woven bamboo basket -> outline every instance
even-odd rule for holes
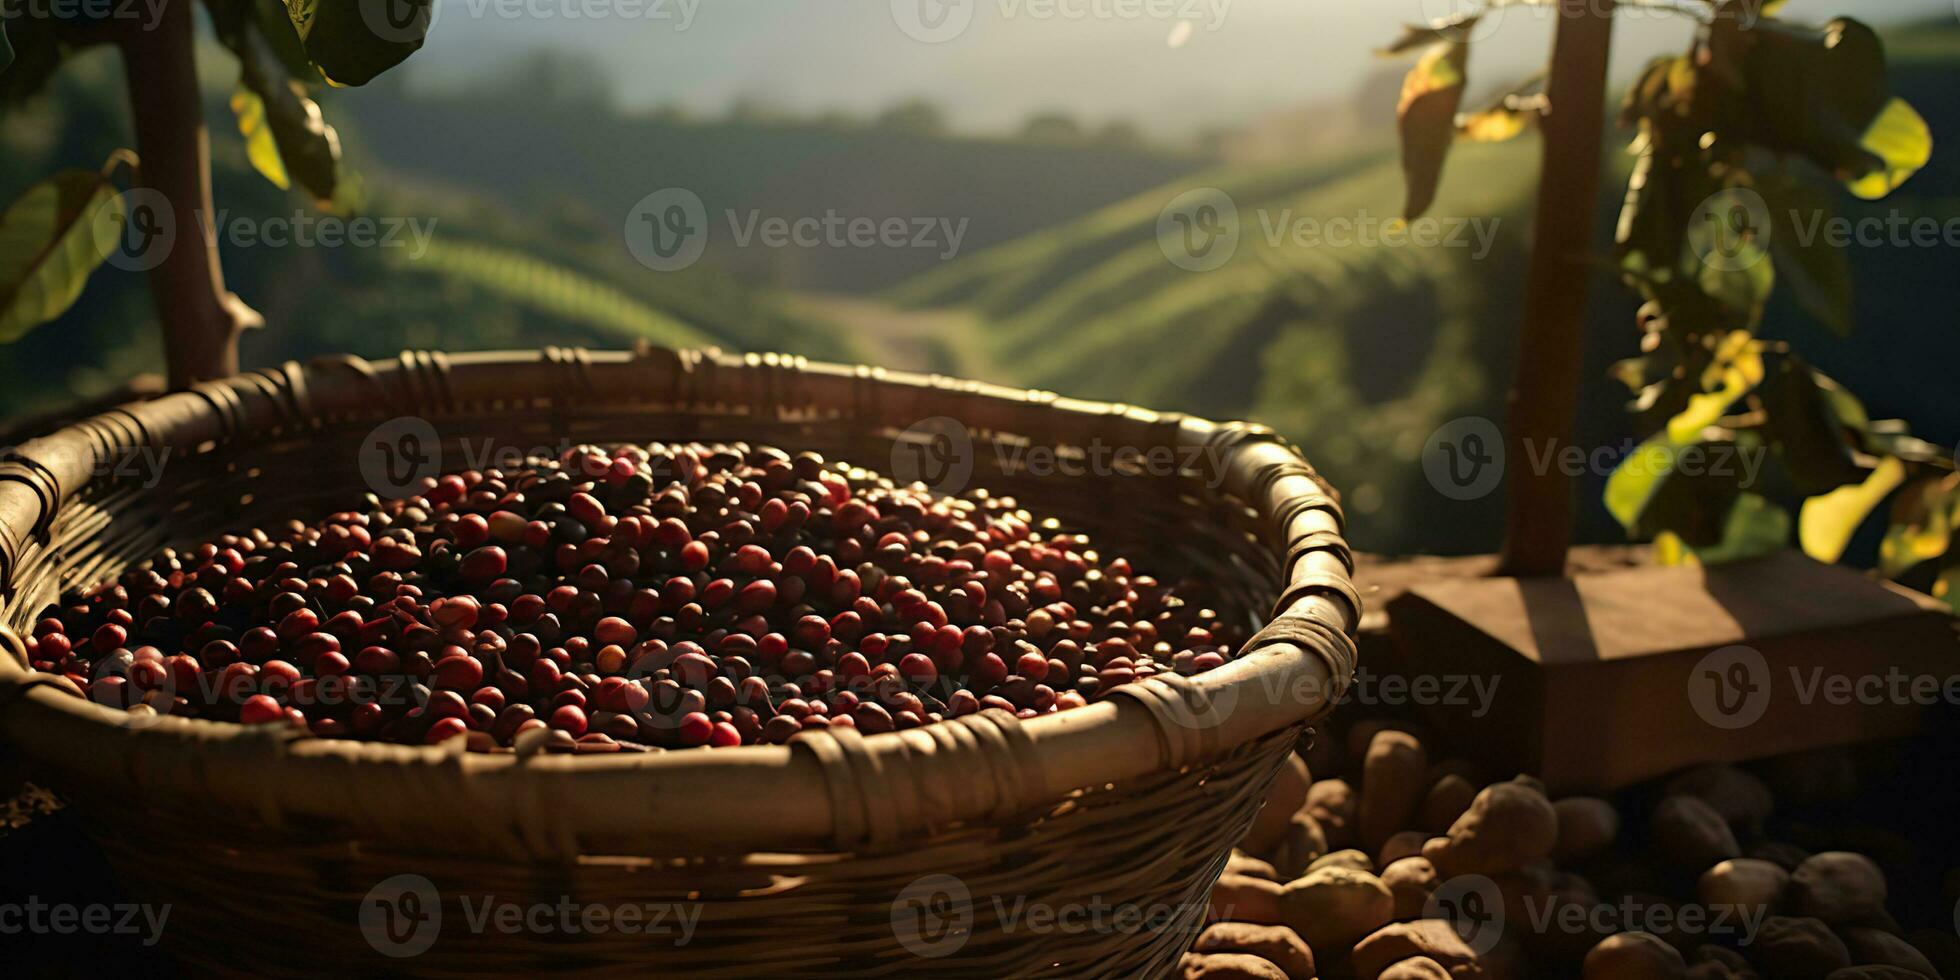
[[[1203,923],[1206,895],[1286,754],[1347,687],[1359,608],[1335,495],[1301,457],[1267,430],[943,378],[711,351],[551,349],[508,353],[408,353],[389,363],[342,356],[258,371],[107,412],[16,448],[0,469],[0,734],[52,784],[68,793],[133,898],[172,906],[163,943],[185,965],[226,975],[377,971],[427,976],[544,970],[715,977],[832,975],[1157,976],[1169,971]],[[972,482],[1096,535],[1101,546],[1208,579],[1257,633],[1233,662],[1191,678],[1153,678],[1085,707],[1024,721],[997,710],[894,734],[804,733],[785,746],[613,755],[498,754],[308,738],[298,732],[168,717],[145,721],[77,699],[26,666],[23,636],[39,612],[65,592],[107,579],[163,546],[347,507],[367,491],[357,460],[379,421],[423,419],[457,461],[474,445],[553,446],[566,442],[753,439],[887,470],[898,435],[924,417],[957,418],[972,438]],[[1079,462],[1096,445],[1162,449],[1173,468],[1071,465],[1036,476],[1013,466],[1033,446]]]

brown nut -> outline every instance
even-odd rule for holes
[[[1238,921],[1271,924],[1283,922],[1278,901],[1285,886],[1273,881],[1244,875],[1226,874],[1212,888],[1209,898],[1208,918],[1213,921]]]
[[[1382,846],[1376,855],[1375,866],[1385,867],[1403,858],[1420,855],[1423,847],[1431,837],[1422,831],[1403,831],[1392,836]]]
[[[1452,980],[1451,975],[1438,963],[1425,957],[1420,957],[1393,964],[1384,970],[1379,976],[1378,980]]]
[[[1468,779],[1455,773],[1447,773],[1431,785],[1418,809],[1417,825],[1421,830],[1435,834],[1443,833],[1469,808],[1478,793],[1477,787]]]
[[[1357,849],[1347,849],[1326,854],[1311,862],[1302,875],[1330,867],[1345,868],[1362,872],[1371,873],[1375,870],[1373,863],[1365,853]]]
[[[1850,966],[1850,954],[1844,942],[1820,919],[1773,916],[1764,921],[1753,944],[1756,960],[1770,975],[1782,980],[1822,980],[1832,972]]]
[[[1611,847],[1617,837],[1620,823],[1618,813],[1608,801],[1592,797],[1567,797],[1553,803],[1558,823],[1557,837],[1551,856],[1561,864],[1581,862]]]
[[[1320,825],[1330,848],[1347,848],[1355,843],[1359,801],[1351,786],[1343,779],[1318,780],[1310,786],[1304,809]]]
[[[1289,823],[1279,845],[1272,850],[1272,863],[1280,881],[1289,881],[1302,875],[1313,862],[1327,853],[1328,846],[1325,835],[1318,822],[1306,812],[1296,814]]]
[[[1446,839],[1429,841],[1423,852],[1446,878],[1472,873],[1493,876],[1512,871],[1549,854],[1557,835],[1557,814],[1542,793],[1521,782],[1496,783],[1479,793],[1470,807],[1450,828]]]
[[[1255,955],[1240,953],[1187,953],[1179,963],[1184,980],[1288,980],[1287,975],[1276,964]]]
[[[1394,834],[1410,822],[1424,794],[1428,755],[1422,743],[1407,732],[1389,730],[1377,733],[1369,743],[1364,759],[1360,801],[1357,814],[1360,842],[1371,850],[1377,850]]]
[[[1672,796],[1664,798],[1656,807],[1650,824],[1657,857],[1668,866],[1683,874],[1697,876],[1706,869],[1722,861],[1739,856],[1740,848],[1730,827],[1706,802],[1692,796]]]
[[[1679,952],[1655,935],[1642,932],[1628,932],[1610,936],[1600,942],[1586,955],[1582,970],[1583,980],[1673,980],[1687,977],[1687,965]]]
[[[1393,898],[1387,887],[1372,874],[1341,867],[1327,867],[1313,872],[1287,886],[1278,900],[1283,923],[1292,927],[1315,950],[1317,957],[1334,957],[1346,953],[1357,940],[1390,922],[1393,912]]]
[[[1937,977],[1941,974],[1928,957],[1903,939],[1882,930],[1864,927],[1848,927],[1839,930],[1839,935],[1845,942],[1855,963],[1868,966],[1888,966],[1907,970],[1926,977]]]
[[[1475,975],[1477,971],[1477,955],[1449,923],[1439,919],[1421,919],[1411,922],[1393,923],[1373,932],[1354,946],[1351,961],[1356,980],[1376,980],[1390,965],[1417,957],[1429,958],[1455,976]]]
[[[1310,948],[1293,930],[1284,926],[1221,921],[1206,928],[1193,945],[1193,951],[1199,953],[1243,953],[1258,956],[1279,967],[1289,980],[1312,980],[1316,975],[1315,962]]]
[[[1293,753],[1289,753],[1268,790],[1262,805],[1239,845],[1241,849],[1258,856],[1266,857],[1279,842],[1291,818],[1304,806],[1311,778],[1305,761]]]
[[[1790,908],[1798,915],[1815,917],[1831,925],[1846,925],[1870,922],[1884,916],[1887,887],[1883,873],[1871,860],[1859,854],[1841,851],[1820,853],[1803,862],[1791,875]]]
[[[1247,875],[1274,881],[1282,880],[1273,865],[1267,861],[1251,856],[1235,848],[1228,858],[1224,873]]]
[[[1917,929],[1906,935],[1908,942],[1935,965],[1939,976],[1949,978],[1960,978],[1960,935],[1951,929]]]
[[[1666,784],[1663,795],[1687,795],[1703,799],[1738,832],[1751,833],[1759,831],[1774,810],[1774,798],[1769,786],[1756,776],[1732,765],[1708,764],[1689,769],[1677,775]]]
[[[1440,879],[1431,863],[1426,858],[1415,856],[1401,859],[1389,865],[1382,871],[1380,878],[1390,890],[1394,900],[1393,915],[1396,921],[1422,918],[1430,896],[1440,884]]]
[[[1743,917],[1748,921],[1756,921],[1765,915],[1780,912],[1790,879],[1790,874],[1771,862],[1756,859],[1741,858],[1723,861],[1700,875],[1697,888],[1698,898],[1711,912]]]

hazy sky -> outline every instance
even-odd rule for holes
[[[1459,0],[440,0],[427,49],[410,63],[418,80],[436,84],[486,69],[505,57],[541,46],[561,47],[589,56],[618,82],[622,104],[635,107],[671,102],[712,114],[744,95],[793,109],[871,112],[908,96],[923,96],[946,108],[961,129],[990,130],[1012,127],[1037,110],[1061,109],[1091,121],[1123,116],[1165,134],[1343,94],[1378,63],[1369,51],[1395,34],[1399,24],[1446,15]],[[1471,76],[1495,82],[1530,72],[1549,51],[1549,16],[1543,11],[1512,8],[1475,50]],[[1786,18],[1819,21],[1844,13],[1875,22],[1954,15],[1960,0],[1790,0]],[[1629,72],[1655,50],[1683,46],[1692,26],[1680,16],[1622,10],[1615,70]],[[949,38],[930,44],[917,36]]]

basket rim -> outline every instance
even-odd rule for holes
[[[1061,439],[1106,431],[1213,449],[1226,492],[1257,510],[1284,577],[1272,618],[1232,662],[1189,679],[1171,675],[1123,686],[1107,701],[1024,721],[998,710],[868,737],[846,729],[804,733],[787,744],[641,754],[511,756],[462,753],[460,742],[430,747],[316,738],[297,732],[186,718],[141,719],[74,697],[65,679],[28,671],[21,637],[0,626],[0,729],[28,755],[91,787],[165,797],[201,793],[216,805],[246,808],[273,822],[328,819],[387,836],[453,826],[464,804],[480,828],[478,844],[522,854],[630,853],[680,845],[692,852],[872,847],[962,823],[1005,819],[1075,791],[1199,763],[1253,739],[1325,716],[1351,682],[1359,611],[1337,498],[1300,455],[1269,430],[931,375],[814,362],[788,356],[642,348],[629,352],[557,348],[464,353],[408,352],[386,363],[344,355],[246,373],[108,411],[17,447],[0,469],[0,614],[15,596],[14,575],[104,458],[143,447],[211,451],[244,446],[270,433],[438,408],[512,401],[510,391],[547,392],[550,404],[638,408],[735,405],[762,416],[826,406],[858,423],[904,424],[934,414]]]

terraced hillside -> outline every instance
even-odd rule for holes
[[[1428,432],[1457,415],[1493,413],[1507,377],[1513,298],[1520,294],[1522,241],[1537,151],[1531,140],[1511,145],[1466,147],[1453,159],[1441,200],[1429,217],[1443,243],[1428,247],[1388,243],[1386,222],[1401,206],[1402,176],[1388,147],[1372,147],[1287,167],[1201,174],[1109,206],[1075,222],[1016,241],[906,282],[886,295],[893,303],[919,310],[958,308],[978,315],[977,335],[953,347],[975,353],[956,369],[1014,383],[1226,417],[1256,417],[1300,441],[1348,493],[1358,526],[1382,541],[1400,527],[1379,516],[1427,505],[1415,459]],[[1223,190],[1238,211],[1239,241],[1232,258],[1211,271],[1187,271],[1172,263],[1158,241],[1159,216],[1177,195],[1201,186]],[[1363,240],[1363,226],[1372,226],[1382,241]]]

